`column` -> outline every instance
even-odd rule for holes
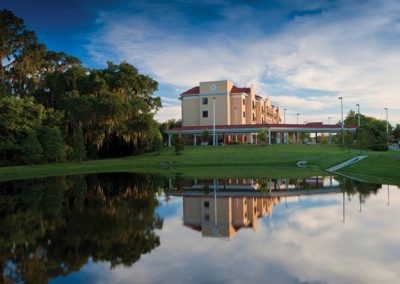
[[[171,147],[171,136],[173,135],[169,134],[168,135],[168,147]]]
[[[269,130],[268,133],[268,144],[271,144],[271,130]]]
[[[197,144],[197,140],[196,137],[198,136],[194,135],[193,134],[194,140],[194,146],[198,145]]]

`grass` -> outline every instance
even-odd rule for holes
[[[166,149],[157,154],[153,153],[123,158],[87,161],[80,163],[69,163],[11,167],[0,168],[0,180],[8,180],[65,175],[110,172],[130,172],[160,174],[166,176],[181,174],[186,177],[197,178],[237,178],[300,177],[325,174],[323,170],[360,154],[358,150],[342,151],[340,147],[328,145],[269,145],[265,146],[255,145],[234,145],[221,147],[203,146],[195,147],[187,145],[181,155],[176,155],[172,148]],[[400,184],[399,170],[400,162],[400,152],[388,152],[370,153],[372,162],[368,158],[357,164],[342,170],[343,173],[370,181],[387,180],[396,184]],[[308,168],[297,168],[295,164],[300,160],[308,160]],[[159,169],[162,161],[172,162],[173,166],[168,169]]]
[[[369,157],[357,163],[341,169],[339,172],[348,175],[359,178],[360,179],[379,184],[391,184],[400,185],[400,152],[390,151],[386,152],[369,152],[365,153]]]

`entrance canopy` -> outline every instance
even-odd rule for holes
[[[328,125],[321,122],[313,122],[305,124],[254,124],[232,125],[215,125],[215,134],[247,134],[256,133],[262,129],[268,132],[299,132],[322,133],[337,133],[341,131],[341,125],[337,124],[330,124]],[[201,135],[206,129],[211,135],[213,132],[213,125],[208,125],[206,126],[186,126],[167,130],[166,132],[170,135],[179,135],[184,134]],[[347,126],[343,128],[346,131],[355,132],[358,126]]]

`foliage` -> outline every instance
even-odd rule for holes
[[[371,146],[371,150],[374,151],[388,151],[389,149],[389,148],[387,144],[374,144]]]
[[[266,133],[264,129],[260,129],[258,132],[258,137],[262,144],[265,146],[267,138],[267,137]]]
[[[81,129],[80,127],[76,129],[76,133],[75,134],[73,148],[72,153],[72,157],[75,161],[80,162],[85,159],[86,155],[86,149],[85,149],[83,133],[82,128]]]
[[[76,145],[76,129],[84,129],[83,143],[87,146],[89,157],[110,157],[121,156],[153,150],[155,139],[158,139],[158,125],[154,119],[155,114],[161,106],[161,99],[152,95],[158,89],[158,83],[151,78],[142,74],[133,66],[125,62],[118,64],[108,63],[105,69],[89,69],[82,66],[78,58],[65,53],[47,50],[46,46],[38,42],[35,33],[26,29],[24,21],[7,10],[0,10],[0,44],[2,48],[0,52],[0,148],[2,164],[16,164],[20,162],[18,158],[18,144],[26,135],[27,131],[36,130],[43,136],[42,129],[48,130],[58,128],[62,133],[62,143],[64,148],[73,149]],[[61,150],[56,154],[50,154],[44,149],[45,161],[63,160]],[[82,159],[82,146],[79,155],[73,154],[73,159],[78,160]],[[180,123],[179,121],[170,121],[168,127],[174,127]],[[57,134],[53,145],[59,142],[61,135]],[[42,148],[48,147],[44,143],[49,143],[41,138]]]
[[[29,130],[26,136],[22,141],[20,145],[21,158],[25,163],[30,164],[37,163],[41,161],[42,160],[43,150],[40,143],[39,142],[35,130]]]
[[[53,127],[47,126],[43,126],[39,131],[39,139],[43,148],[44,159],[48,162],[54,162],[65,161],[66,156],[62,134],[59,128],[55,126]]]
[[[170,119],[160,124],[159,129],[162,135],[164,143],[165,145],[168,141],[168,135],[166,132],[167,130],[180,127],[182,126],[182,121],[180,120]]]
[[[366,116],[362,114],[360,114],[360,119],[361,127],[368,129],[369,134],[374,143],[386,143],[387,138],[386,129],[386,120],[382,120],[372,117]],[[347,116],[344,121],[345,125],[346,126],[353,125],[357,125],[357,115],[354,110],[350,110],[347,115]],[[392,127],[389,122],[388,127],[389,125],[389,132],[391,131]],[[355,138],[358,139],[358,137]]]
[[[162,228],[163,221],[155,212],[158,202],[155,194],[160,182],[156,179],[141,175],[125,174],[106,174],[108,175],[64,177],[4,183],[1,185],[0,202],[0,269],[5,283],[47,283],[52,278],[69,274],[80,269],[88,260],[109,262],[111,268],[121,265],[130,266],[140,259],[141,255],[148,253],[161,244],[154,228]]]
[[[349,132],[351,131],[347,131],[344,133],[344,137],[345,147],[350,151],[351,147],[352,149],[353,143],[353,133]]]
[[[175,136],[174,139],[173,143],[175,150],[175,152],[178,156],[183,151],[184,147],[184,141],[182,137],[183,136],[177,135],[179,136]]]
[[[392,134],[394,139],[399,140],[400,138],[400,124],[396,124],[396,127],[393,129]]]
[[[301,132],[300,135],[300,139],[302,143],[306,143],[310,138],[310,133],[308,132]]]
[[[208,142],[209,140],[209,131],[206,129],[205,129],[202,134],[202,141],[204,142]]]

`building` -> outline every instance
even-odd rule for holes
[[[339,124],[330,124],[326,125],[321,122],[311,122],[304,124],[281,124],[280,109],[272,105],[270,98],[264,98],[256,94],[254,86],[239,88],[228,80],[218,81],[201,82],[196,86],[180,94],[182,114],[182,126],[177,128],[167,130],[168,138],[168,146],[172,146],[172,139],[174,135],[183,136],[187,144],[200,145],[206,145],[210,143],[216,146],[221,144],[240,143],[258,144],[262,142],[258,134],[265,133],[262,140],[266,138],[268,144],[293,143],[303,143],[299,134],[305,132],[315,134],[315,143],[318,143],[318,133],[339,133],[343,131],[355,132],[358,127],[352,125],[343,127]],[[204,138],[207,133],[212,137]]]
[[[270,98],[264,98],[256,94],[255,88],[252,86],[248,88],[245,87],[241,88],[237,87],[231,82],[227,80],[219,81],[200,82],[198,86],[192,88],[182,93],[180,97],[182,108],[182,126],[205,126],[214,124],[214,107],[215,109],[215,125],[239,125],[262,124],[278,124],[281,122],[279,108],[272,105]]]

